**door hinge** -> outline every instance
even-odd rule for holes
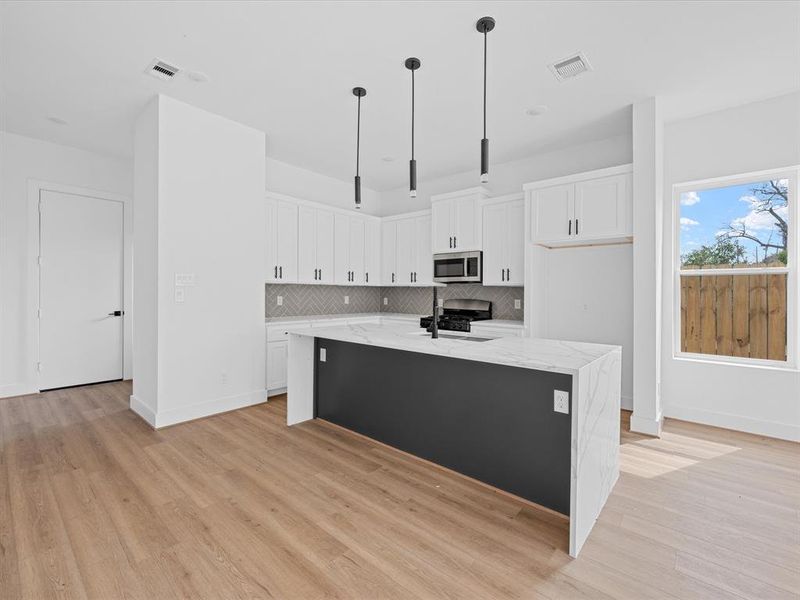
[[[43,263],[43,256],[41,255],[40,254],[37,258],[37,262],[40,267]]]
[[[41,372],[42,370],[42,364],[41,362],[37,362],[36,364],[36,368],[37,372]]]
[[[37,318],[40,319],[41,319],[42,313],[42,309],[40,308],[38,309],[37,310]]]

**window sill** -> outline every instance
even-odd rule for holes
[[[738,367],[794,373],[800,372],[800,369],[795,365],[789,362],[769,361],[765,360],[753,359],[745,360],[733,358],[728,360],[718,356],[681,353],[674,353],[672,358],[676,361],[694,363],[700,363],[712,365],[732,367]]]

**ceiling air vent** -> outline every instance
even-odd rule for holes
[[[566,58],[549,65],[549,68],[556,78],[561,81],[573,78],[581,74],[592,70],[590,63],[584,54],[581,52],[577,54]]]
[[[146,72],[155,77],[165,80],[170,80],[181,70],[178,68],[155,58],[148,68]]]

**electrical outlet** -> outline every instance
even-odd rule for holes
[[[183,287],[176,287],[174,291],[174,299],[175,303],[183,303],[185,299],[185,291]]]
[[[225,385],[228,383],[228,377],[226,372],[222,372],[221,375],[221,382],[224,386]]]
[[[514,302],[514,308],[518,310],[521,309],[521,300],[519,299],[515,299]]]
[[[175,286],[195,286],[195,277],[194,273],[175,273]]]
[[[569,414],[569,393],[565,391],[558,390],[554,390],[554,411],[560,413]]]
[[[443,307],[444,301],[444,299],[442,298],[437,298],[438,305],[439,307]]]
[[[326,348],[320,348],[319,351],[319,358],[320,362],[326,362]]]
[[[282,306],[283,304],[283,296],[279,296],[281,295],[277,296],[277,306]]]
[[[383,305],[388,305],[388,299],[389,298],[385,297],[383,299]]]
[[[347,305],[349,304],[349,300],[350,300],[348,295],[344,296],[344,304]]]

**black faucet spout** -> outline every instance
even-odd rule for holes
[[[438,302],[437,286],[433,285],[433,312],[432,310],[433,317],[431,327],[431,335],[432,339],[436,339],[439,337],[438,332],[438,313],[439,309]]]

